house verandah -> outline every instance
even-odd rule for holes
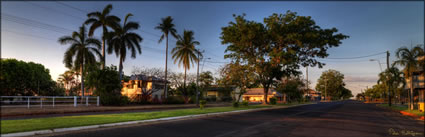
[[[122,96],[127,96],[130,100],[135,101],[140,99],[143,97],[148,97],[149,101],[161,101],[161,100],[164,96],[164,86],[166,82],[164,79],[158,78],[153,76],[139,75],[131,75],[130,80],[127,82],[123,82],[123,87],[121,91]]]

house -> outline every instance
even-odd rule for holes
[[[123,87],[121,91],[121,94],[130,98],[130,100],[135,100],[139,99],[142,95],[142,93],[148,94],[149,95],[151,99],[156,99],[161,100],[164,94],[164,86],[166,82],[164,79],[158,78],[153,76],[139,75],[132,75],[129,81],[127,82],[123,82]]]
[[[224,87],[216,85],[213,85],[205,89],[204,93],[203,91],[203,96],[207,98],[208,99],[216,100],[217,101],[222,101],[227,99],[225,98],[231,98],[231,92],[236,89],[233,86],[229,87]]]
[[[320,101],[321,97],[321,93],[312,89],[307,89],[309,90],[305,93],[304,97],[305,96],[310,97],[308,98],[312,101]]]
[[[244,101],[248,101],[252,103],[262,103],[264,100],[264,88],[249,88],[251,89],[247,89],[245,94],[242,95],[242,100]],[[277,92],[273,89],[269,89],[269,91],[267,97],[267,102],[269,102],[269,99],[273,97],[276,97],[278,101],[279,102],[283,101],[283,96],[282,94]]]

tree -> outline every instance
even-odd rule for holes
[[[109,66],[111,67],[106,67],[103,69],[98,69],[94,70],[89,73],[88,74],[85,80],[87,81],[87,87],[90,88],[94,89],[92,94],[100,96],[100,102],[104,105],[121,105],[126,104],[127,100],[125,97],[121,96],[121,92],[122,86],[120,83],[119,76],[116,66]]]
[[[103,32],[102,41],[102,53],[101,64],[102,62],[101,68],[102,70],[105,66],[105,54],[106,46],[105,48],[106,37],[105,37],[108,32],[108,27],[111,28],[116,28],[118,25],[120,21],[120,18],[117,17],[108,13],[110,13],[112,9],[112,5],[110,4],[108,4],[103,10],[102,12],[96,11],[97,12],[92,12],[88,14],[87,13],[88,18],[85,22],[86,25],[91,24],[89,31],[89,36],[93,36],[95,30],[101,27],[102,27]]]
[[[207,72],[202,72],[199,76],[199,85],[200,83],[199,87],[203,93],[207,88],[211,87],[211,86],[214,82],[214,78],[211,71],[205,71]],[[201,95],[203,95],[202,93]]]
[[[46,95],[58,95],[56,96],[62,95],[60,85],[58,85],[52,80],[48,69],[43,66],[42,64],[38,64],[33,62],[26,62],[14,59],[1,59],[0,62],[1,66],[0,73],[0,94],[4,96],[30,96],[37,95],[41,96]]]
[[[88,38],[86,33],[86,29],[84,25],[83,24],[80,28],[79,32],[74,31],[71,36],[65,36],[61,37],[58,41],[63,45],[70,44],[70,46],[65,53],[63,62],[67,68],[80,68],[81,82],[81,86],[82,96],[84,96],[84,65],[95,64],[96,62],[96,56],[102,57],[99,51],[100,47],[101,49],[101,45],[100,41],[94,38]]]
[[[395,68],[395,64],[392,65],[392,66],[379,74],[378,84],[383,84],[387,89],[389,88],[390,93],[388,93],[389,97],[389,105],[391,105],[391,95],[395,93],[397,89],[398,88],[402,88],[399,86],[404,86],[405,84],[405,80],[403,76],[403,74],[396,66]]]
[[[65,90],[66,88],[66,93],[69,94],[71,88],[76,84],[75,81],[75,73],[72,71],[65,71],[63,74],[59,75],[58,82],[63,83]]]
[[[110,54],[114,52],[115,52],[116,56],[119,57],[119,79],[121,82],[123,74],[122,72],[123,66],[123,62],[125,61],[127,53],[128,48],[131,52],[131,58],[136,58],[136,50],[140,55],[141,53],[141,47],[139,43],[143,40],[137,33],[132,32],[130,31],[136,30],[139,28],[139,24],[135,22],[129,21],[131,22],[127,22],[129,17],[134,15],[128,13],[126,16],[122,26],[118,25],[114,30],[115,31],[107,33],[109,47],[107,49]]]
[[[301,74],[298,70],[300,66],[317,66],[321,67],[325,64],[316,60],[316,58],[324,58],[328,56],[327,49],[334,47],[338,47],[342,40],[349,37],[342,34],[336,34],[337,28],[327,29],[322,29],[309,17],[296,15],[296,13],[288,11],[286,14],[275,14],[264,19],[264,24],[253,21],[249,21],[244,18],[245,15],[239,16],[235,16],[235,22],[230,22],[228,26],[222,28],[221,38],[223,44],[227,45],[225,58],[229,58],[235,60],[239,59],[241,62],[245,63],[254,68],[258,80],[264,88],[264,97],[266,101],[268,90],[275,80],[285,76],[296,75]]]
[[[195,32],[191,31],[184,30],[183,37],[179,37],[177,42],[176,43],[176,47],[172,49],[171,53],[173,54],[172,57],[174,60],[174,64],[178,62],[178,66],[180,67],[182,65],[185,71],[184,73],[184,77],[183,90],[186,90],[186,77],[187,69],[188,71],[192,65],[193,67],[194,62],[198,62],[199,60],[198,56],[197,55],[201,53],[195,48],[195,46],[200,44],[197,40],[196,42],[193,36]]]
[[[296,101],[301,102],[303,98],[304,92],[303,87],[306,85],[300,77],[295,77],[289,78],[291,77],[287,77],[275,83],[276,91],[283,94],[287,96],[288,103],[289,102]]]
[[[424,52],[419,45],[418,45],[414,47],[410,49],[409,49],[406,47],[402,47],[396,50],[396,57],[399,59],[397,60],[393,63],[397,65],[404,66],[405,68],[405,76],[410,79],[410,93],[409,100],[410,98],[409,105],[410,103],[409,107],[411,111],[412,110],[414,109],[413,102],[414,104],[413,95],[414,94],[413,87],[413,82],[412,78],[413,72],[419,68],[419,64],[418,57],[423,56],[424,54]]]
[[[239,89],[239,93],[235,93],[234,89],[232,93],[235,99],[235,102],[239,102],[243,94],[247,92],[246,90],[247,88],[251,88],[256,85],[254,70],[252,68],[247,65],[242,65],[238,62],[233,62],[235,63],[230,63],[225,65],[220,71],[220,73],[223,79],[222,81],[223,81],[225,85],[233,85],[238,87]]]
[[[327,97],[331,97],[333,101],[334,100],[341,99],[339,98],[343,97],[350,96],[346,94],[350,93],[351,95],[351,92],[347,92],[344,86],[345,86],[345,82],[343,81],[344,77],[344,75],[338,71],[330,69],[330,70],[323,72],[318,80],[316,87],[315,86],[316,90],[321,91],[322,95],[324,95]]]
[[[175,28],[173,27],[175,26],[172,22],[173,20],[171,16],[167,16],[166,18],[163,18],[162,17],[161,22],[157,27],[154,28],[159,30],[163,33],[160,38],[158,42],[161,43],[165,36],[166,42],[166,46],[165,71],[165,81],[167,81],[167,77],[168,53],[168,34],[170,34],[175,38],[177,38],[177,32]],[[167,90],[168,92],[167,82],[164,86],[165,92],[165,99],[167,96]]]

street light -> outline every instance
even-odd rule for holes
[[[377,61],[379,65],[381,72],[383,71],[381,65],[380,61],[376,59],[371,59],[368,61]]]

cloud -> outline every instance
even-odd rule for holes
[[[348,83],[349,82],[370,83],[376,83],[378,79],[377,77],[366,76],[365,78],[365,76],[361,77],[351,76],[347,76],[344,78],[344,82]]]

